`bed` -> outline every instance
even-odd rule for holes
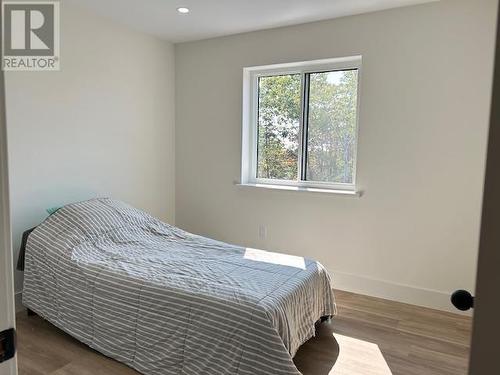
[[[301,345],[315,334],[315,323],[321,318],[335,315],[336,309],[329,275],[321,264],[309,259],[231,245],[189,233],[159,220],[122,202],[106,198],[100,198],[64,206],[29,233],[25,246],[23,303],[26,307],[90,347],[129,366],[146,375],[193,374],[240,375],[300,375],[292,360]]]

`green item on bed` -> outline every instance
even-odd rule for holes
[[[51,215],[58,211],[58,210],[63,207],[59,206],[54,206],[56,207],[47,208],[46,211],[49,215]]]

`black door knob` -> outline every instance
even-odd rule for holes
[[[464,290],[457,290],[452,294],[451,299],[452,304],[459,310],[464,311],[466,311],[474,307],[474,298],[468,291]]]

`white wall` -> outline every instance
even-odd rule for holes
[[[174,221],[175,186],[174,181],[174,48],[172,44],[128,29],[61,1],[61,72],[7,72],[6,77],[8,134],[10,165],[11,202],[15,255],[16,259],[21,233],[46,218],[45,208],[98,196],[109,196],[126,201],[170,222]],[[22,289],[22,274],[17,272],[16,289]]]
[[[497,0],[444,0],[440,2],[321,22],[176,45],[176,222],[181,228],[229,242],[317,258],[332,270],[336,287],[413,303],[447,309],[450,292],[458,288],[474,289],[478,236],[491,87],[496,7]],[[243,188],[233,185],[240,175],[240,147],[243,67],[248,66],[346,56],[363,55],[358,174],[359,187],[365,192],[361,198]],[[268,226],[268,240],[258,240],[258,224]]]

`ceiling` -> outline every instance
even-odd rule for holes
[[[322,20],[392,8],[429,2],[434,0],[67,0],[89,9],[97,13],[139,30],[173,42],[183,42],[239,33]],[[181,15],[175,10],[179,7],[188,7],[191,12],[186,15]]]

